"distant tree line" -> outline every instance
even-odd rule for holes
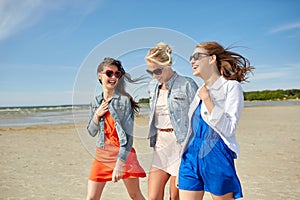
[[[300,97],[300,91],[299,89],[295,89],[283,90],[279,89],[277,90],[270,90],[256,91],[244,92],[244,100],[248,101],[261,100],[282,100],[295,99],[299,99]],[[139,103],[149,103],[149,98],[141,98],[140,100],[139,98]]]
[[[141,98],[140,100],[139,98],[139,103],[149,103],[149,98]]]
[[[295,99],[299,99],[300,97],[300,91],[299,89],[295,89],[285,90],[277,89],[279,90],[268,90],[258,91],[244,92],[244,99],[249,101],[258,100],[282,100]]]

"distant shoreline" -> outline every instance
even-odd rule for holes
[[[71,124],[84,123],[88,121],[90,112],[88,105],[63,105],[58,106],[49,106],[41,107],[43,106],[33,107],[20,107],[0,108],[0,127],[29,126],[41,125],[64,124]],[[285,106],[296,106],[300,105],[300,100],[285,100],[281,101],[245,101],[244,108],[256,107]],[[148,117],[149,107],[147,103],[141,104],[140,112],[135,116],[139,118],[146,116]]]
[[[83,107],[87,107],[90,105],[88,104],[62,104],[58,105],[44,105],[32,106],[34,105],[30,106],[0,106],[0,110],[7,109],[11,109],[18,108],[23,109],[40,108],[51,108],[55,107],[60,108],[58,107],[65,108],[74,108]]]
[[[298,99],[291,99],[287,100],[257,100],[249,101],[245,101],[245,103],[244,107],[262,106],[283,106],[296,105],[300,105],[300,100]]]
[[[18,108],[23,109],[42,109],[49,108],[74,109],[85,107],[89,107],[89,104],[62,104],[58,105],[50,105],[26,106],[0,106],[0,111],[2,111],[6,109],[14,109]],[[256,103],[260,103],[264,105],[266,104],[270,104],[274,103],[276,104],[280,104],[280,102],[289,102],[293,102],[292,105],[296,105],[300,104],[300,99],[288,99],[284,100],[250,100],[252,101],[246,100],[244,101],[246,105],[247,104]],[[149,103],[138,103],[141,105],[146,105]],[[286,103],[282,103],[284,104]]]

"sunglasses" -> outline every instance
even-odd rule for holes
[[[163,70],[163,68],[158,68],[156,69],[152,71],[151,71],[147,69],[146,72],[148,72],[152,77],[154,73],[156,75],[161,75]]]
[[[107,70],[102,73],[107,75],[106,76],[110,78],[114,76],[119,79],[120,78],[122,77],[123,73],[122,72],[117,70],[118,71],[109,70]]]
[[[202,53],[198,52],[196,53],[191,56],[190,57],[190,61],[192,61],[192,59],[197,60],[199,59],[201,55],[206,56],[211,56],[211,54],[206,53]]]

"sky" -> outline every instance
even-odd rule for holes
[[[210,1],[196,0],[185,1],[175,0],[155,0],[151,1],[139,0],[88,0],[0,0],[0,107],[13,106],[29,106],[79,104],[87,104],[99,89],[96,73],[97,66],[104,57],[114,57],[121,60],[126,71],[135,76],[144,75],[146,66],[144,60],[147,50],[159,42],[165,42],[172,46],[175,63],[173,68],[180,74],[192,77],[198,84],[202,83],[200,78],[193,76],[188,59],[196,44],[206,41],[216,41],[225,47],[236,46],[233,50],[247,57],[256,69],[248,77],[249,82],[242,84],[244,91],[254,91],[284,89],[300,89],[300,0],[254,0],[250,1],[230,0],[214,0]],[[137,95],[140,91],[142,98],[145,92],[147,84],[142,84],[129,89]]]

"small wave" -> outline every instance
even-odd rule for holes
[[[55,111],[65,111],[80,110],[87,109],[88,107],[88,105],[61,105],[57,106],[39,106],[13,107],[0,107],[0,113],[12,113],[16,112],[27,113],[41,112],[45,112],[50,111],[48,112]]]

